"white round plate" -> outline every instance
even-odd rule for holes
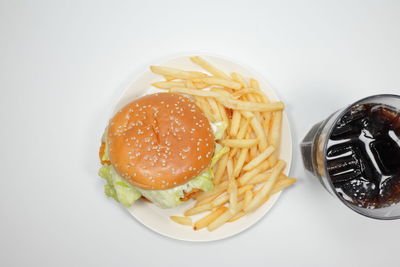
[[[160,234],[174,239],[188,241],[213,241],[227,238],[240,233],[256,223],[270,210],[279,197],[280,192],[272,196],[268,202],[254,212],[232,223],[228,223],[210,233],[206,228],[195,232],[191,227],[180,225],[170,220],[171,215],[182,216],[183,212],[193,205],[194,201],[192,200],[178,207],[171,209],[162,209],[150,203],[143,201],[138,201],[131,207],[127,209],[137,220],[150,229]],[[151,87],[151,83],[162,80],[161,76],[154,74],[148,69],[137,78],[123,93],[119,101],[114,110],[114,113],[131,101],[140,96],[151,93],[160,92],[160,90]],[[227,73],[238,72],[247,78],[251,77],[258,80],[262,89],[271,101],[279,101],[278,97],[267,83],[264,78],[249,68],[231,61],[224,58],[214,56],[200,55],[220,69]],[[292,154],[292,142],[289,124],[286,114],[284,112],[282,128],[282,141],[280,151],[280,157],[288,163],[284,172],[288,174],[290,169]],[[188,70],[194,70],[203,71],[200,67],[190,61],[189,55],[174,58],[151,64],[154,65],[163,65]],[[195,221],[204,215],[191,216]]]

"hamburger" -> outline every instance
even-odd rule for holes
[[[99,175],[107,181],[104,191],[106,195],[128,207],[134,204],[139,198],[143,198],[162,208],[172,208],[194,197],[199,193],[213,190],[213,180],[212,166],[227,150],[215,142],[222,134],[226,127],[223,122],[210,123],[204,114],[189,97],[183,95],[170,93],[158,93],[141,97],[131,102],[118,111],[110,121],[103,135],[99,153],[102,166],[99,171]]]

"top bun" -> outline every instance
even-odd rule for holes
[[[197,176],[209,166],[214,152],[214,136],[209,121],[191,99],[182,95],[169,93],[157,93],[138,98],[124,107],[111,119],[107,133],[110,161],[118,173],[131,184],[144,189],[157,190],[163,190],[175,187],[186,183]]]

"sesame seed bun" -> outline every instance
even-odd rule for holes
[[[111,119],[107,134],[110,162],[121,176],[134,186],[150,190],[163,190],[175,187],[186,183],[197,176],[209,166],[214,152],[214,136],[209,122],[202,112],[190,98],[181,95],[169,93],[159,93],[145,96],[135,100],[124,107]]]

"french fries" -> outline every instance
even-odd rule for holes
[[[257,193],[250,203],[245,209],[245,211],[249,212],[254,210],[259,204],[261,201],[267,197],[275,183],[278,177],[285,167],[286,163],[284,161],[280,160],[277,165],[273,169],[271,173],[271,175],[269,179],[262,187]]]
[[[213,168],[213,180],[215,187],[213,191],[200,193],[196,198],[196,204],[185,211],[183,216],[170,216],[171,220],[180,224],[193,226],[193,230],[207,229],[212,232],[226,223],[235,221],[254,211],[268,201],[272,195],[281,191],[296,182],[295,178],[290,178],[284,174],[286,163],[279,158],[279,153],[284,105],[281,101],[271,102],[261,90],[258,81],[252,78],[248,79],[235,71],[228,75],[223,71],[201,57],[195,56],[189,59],[207,72],[181,70],[175,68],[160,66],[150,66],[152,72],[163,76],[164,80],[152,83],[154,87],[174,93],[185,94],[195,99],[195,103],[212,123],[224,121],[227,127],[222,138],[217,142],[229,150],[217,162]],[[197,216],[194,225],[190,216]]]

